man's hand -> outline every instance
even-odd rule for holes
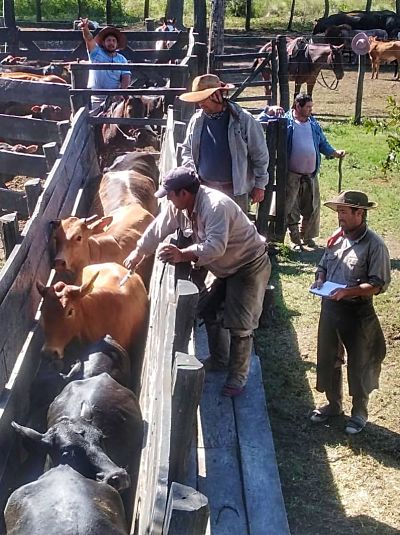
[[[184,261],[182,252],[179,248],[172,244],[166,244],[161,246],[158,252],[158,258],[163,262],[169,262],[174,264],[179,263]]]
[[[144,255],[138,253],[137,249],[134,249],[123,262],[124,266],[128,269],[132,271],[134,270],[141,261],[143,259]]]
[[[81,18],[80,21],[81,21],[78,26],[80,29],[85,30],[89,30],[89,19],[87,18]]]
[[[329,296],[329,299],[336,301],[340,301],[342,299],[346,297],[348,297],[349,291],[348,293],[348,288],[340,288],[332,291]]]
[[[337,150],[333,153],[333,157],[338,158],[344,158],[346,154],[345,150]]]
[[[313,282],[310,288],[313,289],[318,288],[316,289],[320,289],[323,286],[324,282],[325,281],[319,278]]]
[[[264,199],[265,194],[265,190],[255,187],[254,187],[250,194],[250,196],[252,200],[251,204],[259,203],[263,201]]]

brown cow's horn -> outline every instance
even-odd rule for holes
[[[101,217],[96,214],[93,215],[84,219],[84,222],[87,224],[89,224],[95,221]]]

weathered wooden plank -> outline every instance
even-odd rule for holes
[[[161,126],[166,125],[167,122],[166,119],[135,118],[121,118],[109,117],[97,116],[93,116],[89,118],[89,123],[94,125],[99,124],[116,124],[129,125],[133,127],[142,127],[148,125],[152,125]]]
[[[192,334],[193,330],[199,293],[195,284],[187,280],[178,280],[176,288],[176,299],[177,305],[175,339],[174,337],[173,353],[180,352],[186,353],[188,349],[189,340]]]
[[[33,82],[18,80],[13,80],[5,78],[0,78],[0,102],[15,102],[40,105],[43,104],[56,105],[69,109],[70,105],[69,96],[69,86],[66,84],[60,84]]]
[[[25,188],[27,207],[28,205],[28,212],[30,217],[32,216],[36,206],[38,200],[43,190],[40,178],[32,179],[25,182]]]
[[[149,96],[177,96],[186,91],[186,87],[170,87],[166,88],[139,88],[119,89],[115,90],[109,89],[86,89],[88,88],[76,89],[74,88],[70,90],[70,94],[73,95],[85,94],[87,95],[92,94],[94,95],[99,94],[103,95],[104,94],[111,95],[116,94],[126,96],[130,95]]]
[[[267,411],[260,362],[257,356],[252,357],[248,383],[243,395],[234,399],[234,407],[240,453],[243,482],[249,527],[249,535],[257,535],[261,533],[265,535],[289,535],[290,533],[283,499],[272,434]]]
[[[33,177],[45,177],[47,170],[47,165],[46,158],[41,155],[20,153],[0,150],[0,169],[1,171],[11,175],[19,175]]]
[[[41,144],[50,142],[58,139],[59,135],[57,122],[23,117],[0,114],[0,138],[5,140],[9,139],[15,141],[21,141]]]
[[[185,73],[188,71],[188,67],[184,65],[180,65],[170,64],[166,65],[160,64],[136,63],[124,64],[124,70],[129,70],[135,73],[143,73],[150,76],[152,73],[164,76],[168,76],[172,73]],[[121,70],[121,64],[109,63],[97,63],[93,64],[83,63],[78,63],[74,64],[71,64],[71,71],[80,70],[104,70],[105,68],[108,70]],[[57,86],[61,84],[53,84]]]
[[[28,213],[28,209],[26,195],[23,191],[16,191],[4,188],[0,188],[0,215],[9,212],[17,212],[20,218],[27,218],[29,214]]]
[[[161,534],[166,509],[170,443],[172,343],[175,324],[175,317],[174,274],[172,265],[163,265],[157,260],[154,265],[150,291],[151,301],[149,328],[142,374],[142,383],[140,395],[140,402],[143,418],[147,423],[147,440],[142,452],[133,518],[138,520],[131,526],[131,533],[150,533],[154,535]]]
[[[17,212],[14,212],[0,217],[0,235],[5,253],[6,258],[9,257],[13,249],[18,242],[20,238],[20,234],[18,226]]]
[[[200,405],[200,417],[198,421],[198,434],[199,438],[198,449],[198,490],[208,497],[211,511],[211,532],[220,535],[230,535],[235,532],[244,535],[248,534],[245,505],[243,499],[238,448],[232,400],[224,397],[220,393],[224,383],[224,374],[218,373],[206,374],[202,399]]]
[[[193,356],[178,352],[175,357],[172,377],[173,385],[171,417],[171,440],[170,463],[169,478],[170,482],[175,481],[179,483],[183,483],[186,477],[188,460],[194,427],[196,422],[196,415],[198,406],[202,393],[204,378],[204,369],[202,363]],[[177,316],[177,326],[179,329],[178,314]]]
[[[190,487],[174,482],[173,482],[170,489],[167,508],[167,512],[163,532],[166,535],[205,535],[209,516],[209,507],[207,497]]]

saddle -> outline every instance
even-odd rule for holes
[[[291,42],[288,46],[288,72],[290,76],[295,76],[308,75],[310,72],[310,65],[312,62],[309,52],[308,43],[305,37],[300,37]]]

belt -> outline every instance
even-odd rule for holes
[[[206,186],[223,192],[226,193],[232,194],[233,192],[233,184],[232,182],[228,182],[210,181],[200,178],[201,183]]]

